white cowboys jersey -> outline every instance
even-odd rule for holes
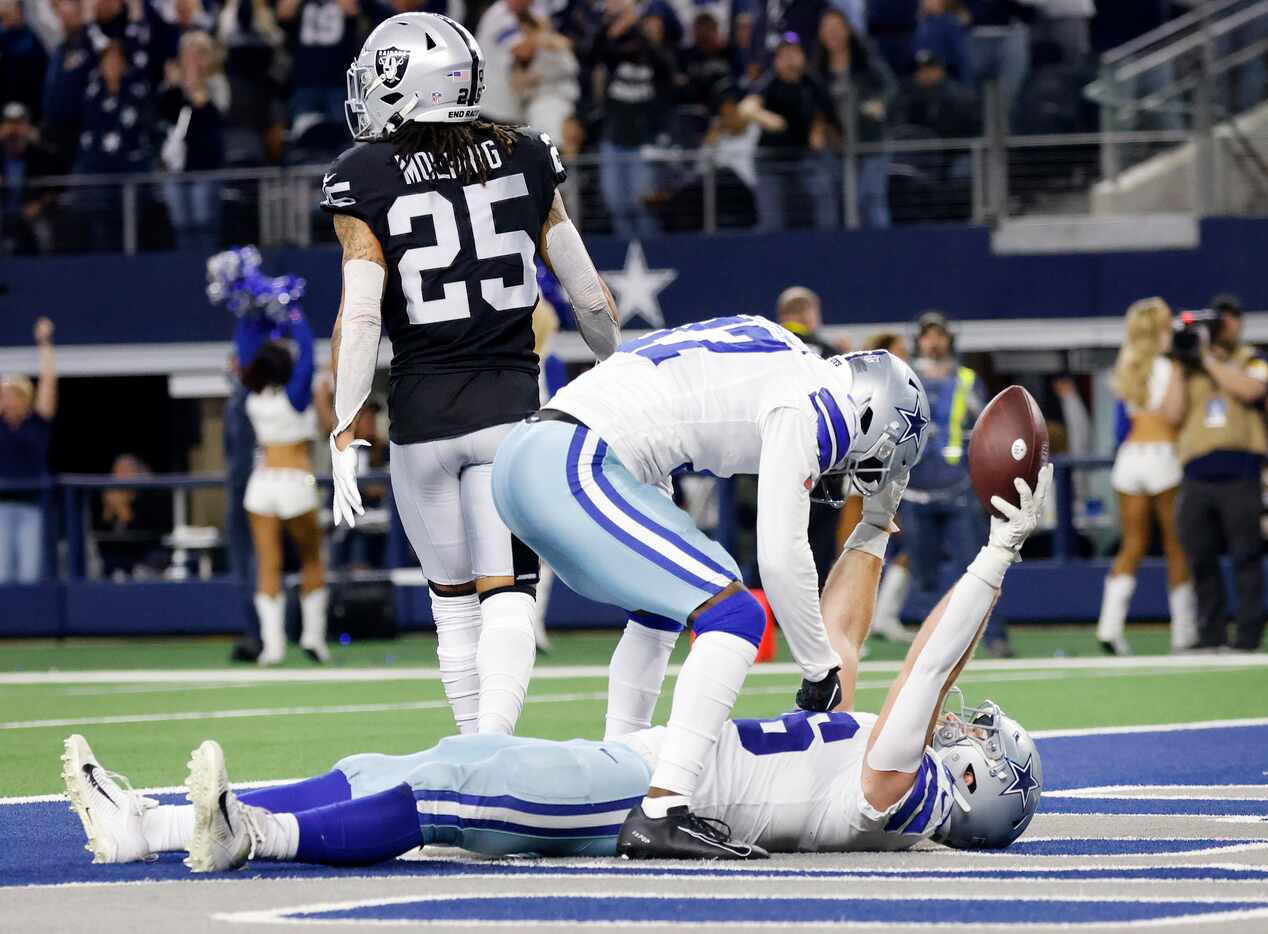
[[[550,400],[549,407],[573,415],[604,439],[629,471],[642,482],[657,483],[680,468],[711,472],[718,477],[757,473],[761,456],[763,419],[777,408],[793,407],[804,416],[804,450],[787,453],[821,473],[841,461],[857,431],[857,412],[848,397],[851,380],[849,367],[811,352],[797,337],[773,322],[755,315],[714,319],[653,333],[621,345],[612,357],[573,381]]]
[[[906,849],[934,835],[951,817],[954,780],[936,752],[927,747],[910,793],[885,812],[875,810],[862,795],[862,770],[867,741],[878,717],[867,713],[816,713],[796,711],[770,720],[732,720],[726,724],[705,765],[698,788],[692,795],[692,813],[728,822],[736,839],[757,844],[773,852],[860,851],[889,851]],[[655,760],[665,728],[656,727],[621,739],[647,759]]]

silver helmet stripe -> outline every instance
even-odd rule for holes
[[[448,17],[440,14],[435,14],[437,18],[449,24],[463,41],[471,57],[471,72],[467,106],[474,107],[478,105],[478,87],[479,77],[483,64],[480,53],[470,38],[465,28]]]

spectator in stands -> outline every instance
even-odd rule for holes
[[[292,61],[290,111],[292,121],[304,114],[314,114],[329,120],[343,121],[346,92],[345,75],[349,64],[356,56],[360,43],[358,20],[361,8],[359,0],[277,0],[276,18],[285,31]]]
[[[827,147],[828,129],[837,125],[836,113],[832,100],[820,82],[807,72],[805,53],[797,36],[788,33],[780,41],[775,53],[771,71],[760,79],[740,105],[740,114],[761,127],[757,198],[760,230],[768,232],[783,229],[799,185],[810,200],[814,226],[819,229],[829,229],[835,224],[838,195],[833,189],[832,174],[821,155]]]
[[[950,139],[976,136],[980,124],[978,107],[971,91],[949,78],[942,60],[930,49],[920,49],[915,55],[916,69],[912,77],[903,83],[896,105],[901,123],[923,127],[941,138]]]
[[[43,45],[26,21],[20,0],[0,0],[0,101],[15,101],[24,104],[31,113],[38,114],[42,105],[43,87],[48,65],[48,57]]]
[[[1013,122],[1013,111],[1030,68],[1030,38],[1027,24],[1035,18],[1035,7],[1032,0],[965,0],[973,22],[969,40],[969,52],[976,81],[980,83],[997,81],[1005,112]]]
[[[161,573],[167,562],[161,539],[171,530],[171,499],[162,491],[120,487],[103,490],[101,497],[101,507],[93,522],[94,536],[103,576],[114,579],[143,578]],[[116,458],[110,475],[121,480],[133,480],[150,476],[151,472],[146,464],[133,454],[123,454]]]
[[[65,38],[53,51],[45,80],[43,98],[43,138],[66,164],[71,162],[77,149],[82,121],[82,111],[90,74],[96,63],[96,54],[85,26],[81,0],[55,0],[55,9]]]
[[[51,424],[57,412],[57,374],[53,343],[54,328],[50,320],[42,317],[35,323],[34,336],[39,354],[39,380],[37,389],[26,376],[13,374],[0,377],[0,481],[34,482],[47,476]],[[43,510],[40,505],[42,497],[40,490],[5,490],[0,487],[0,584],[34,583],[39,580],[43,559]]]
[[[919,590],[927,596],[938,593],[943,557],[957,568],[971,560],[985,531],[985,516],[971,488],[967,465],[967,437],[984,404],[983,388],[977,374],[956,357],[948,318],[940,311],[928,310],[917,321],[917,353],[913,365],[929,396],[931,420],[926,448],[920,461],[913,469],[903,505],[903,518],[899,520],[910,562],[910,574]],[[1006,620],[996,611],[992,616],[985,632],[986,647],[993,656],[1011,656]],[[906,586],[901,586],[905,570],[891,566],[884,575],[899,574],[891,599],[895,608],[905,604]]]
[[[525,122],[530,126],[546,133],[554,140],[562,140],[565,122],[573,115],[581,91],[578,78],[579,66],[570,41],[554,30],[549,18],[529,10],[520,14],[519,21],[522,39],[513,47],[512,88],[523,100]]]
[[[173,173],[217,170],[224,166],[224,112],[228,107],[228,85],[218,71],[218,49],[209,34],[192,30],[181,37],[179,60],[172,76],[174,80],[161,92],[158,101],[158,114],[166,133],[161,155],[164,167]],[[220,183],[213,179],[179,181],[174,179],[164,183],[163,190],[179,246],[209,253],[217,246]]]
[[[58,175],[64,171],[60,162],[52,152],[40,142],[24,104],[10,101],[0,112],[0,253],[35,254],[52,249],[51,215],[55,206],[55,189],[45,187],[32,187],[31,181],[46,176]]]
[[[485,57],[485,89],[481,101],[482,116],[486,119],[514,123],[522,122],[524,107],[522,98],[512,85],[512,72],[515,59],[514,49],[523,39],[520,21],[520,15],[531,11],[541,17],[545,11],[533,9],[533,0],[496,0],[484,12],[477,27],[475,37]]]
[[[706,10],[697,14],[692,22],[690,43],[681,53],[680,99],[683,103],[704,113],[712,112],[720,94],[735,85],[741,75],[741,61],[736,48],[728,42],[714,12]]]
[[[161,57],[168,73],[178,62],[180,51],[180,40],[186,33],[194,31],[213,33],[215,26],[214,18],[208,13],[201,0],[172,0],[168,3],[161,4],[156,8],[157,18],[154,26],[158,34],[155,41],[156,51]]]
[[[1047,42],[1060,49],[1062,63],[1068,65],[1079,65],[1086,61],[1091,52],[1090,23],[1096,12],[1095,0],[1037,0],[1040,16],[1031,26],[1031,42]]]
[[[261,665],[276,665],[284,659],[286,648],[285,621],[285,593],[283,587],[283,535],[289,536],[300,556],[302,647],[316,662],[327,662],[326,629],[327,594],[322,556],[322,530],[318,519],[319,509],[310,448],[318,427],[312,392],[314,372],[313,335],[298,311],[279,327],[288,341],[272,340],[262,345],[242,372],[242,381],[249,394],[245,405],[261,452],[245,492],[244,505],[250,522],[257,566],[256,609],[260,625],[262,651],[258,660]],[[291,343],[298,352],[292,357]]]
[[[1222,295],[1211,302],[1218,315],[1209,332],[1204,327],[1194,362],[1186,364],[1183,380],[1173,383],[1162,406],[1169,420],[1178,430],[1178,450],[1183,473],[1178,504],[1178,526],[1181,543],[1193,574],[1198,610],[1198,650],[1217,650],[1227,642],[1227,606],[1220,559],[1225,550],[1230,556],[1237,592],[1236,634],[1230,648],[1237,651],[1258,651],[1264,630],[1264,587],[1260,517],[1263,508],[1261,473],[1266,447],[1263,403],[1268,385],[1268,364],[1242,339],[1242,305],[1234,296]]]
[[[233,162],[237,164],[280,161],[285,138],[286,110],[282,103],[280,74],[284,71],[284,35],[278,25],[268,0],[226,0],[218,18],[217,37],[226,50],[225,72],[229,80],[231,92],[227,122],[230,127],[243,129],[225,142],[234,150]]]
[[[954,80],[962,84],[973,82],[974,77],[968,54],[968,25],[970,17],[961,0],[921,0],[918,19],[914,35],[914,47],[928,49],[945,64],[948,75]]]
[[[1116,455],[1111,481],[1118,498],[1122,535],[1119,549],[1105,582],[1096,636],[1108,653],[1124,655],[1132,652],[1125,636],[1125,619],[1135,586],[1137,569],[1148,549],[1153,522],[1157,522],[1167,563],[1173,652],[1190,648],[1197,638],[1195,594],[1177,529],[1176,501],[1182,474],[1175,445],[1175,431],[1162,410],[1167,395],[1180,392],[1185,374],[1168,356],[1172,341],[1172,311],[1161,298],[1147,298],[1135,303],[1126,312],[1126,337],[1114,368],[1112,387],[1125,407],[1131,425]]]
[[[605,117],[600,152],[600,186],[616,235],[629,239],[655,236],[658,227],[644,200],[655,187],[655,168],[642,157],[642,148],[652,143],[663,128],[664,102],[669,99],[676,79],[675,65],[663,42],[663,21],[657,25],[655,16],[646,19],[633,0],[611,0],[608,18],[596,37],[591,53],[595,64],[605,70]]]
[[[845,15],[834,9],[825,12],[819,26],[819,45],[815,73],[826,88],[835,106],[841,145],[875,144],[883,141],[890,108],[897,91],[896,81],[880,54],[863,37],[854,33]],[[858,213],[863,226],[885,229],[891,225],[888,201],[888,173],[890,161],[888,153],[861,155],[857,161]],[[834,179],[839,178],[839,161],[834,154],[828,154]]]

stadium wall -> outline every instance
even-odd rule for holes
[[[602,236],[589,239],[599,269],[624,276],[624,304],[643,306],[629,326],[659,325],[658,311],[669,325],[716,314],[769,312],[779,291],[790,283],[802,283],[822,293],[827,323],[908,321],[923,307],[942,307],[955,317],[1051,319],[1120,315],[1129,303],[1144,295],[1162,294],[1177,307],[1202,307],[1216,290],[1236,291],[1248,308],[1268,308],[1268,278],[1263,276],[1263,245],[1268,242],[1268,219],[1216,218],[1200,222],[1200,244],[1191,249],[1027,255],[993,253],[989,228],[937,226],[871,231],[661,237],[637,245]],[[172,252],[131,256],[99,255],[6,259],[0,271],[0,348],[29,346],[31,318],[42,313],[56,320],[61,345],[105,343],[190,343],[227,340],[226,314],[210,307],[204,294],[204,256],[194,253]],[[305,307],[319,335],[333,324],[340,284],[336,247],[269,250],[266,269],[306,276],[310,285]]]

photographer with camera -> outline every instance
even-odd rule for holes
[[[1230,647],[1241,652],[1258,650],[1264,627],[1264,591],[1261,558],[1262,461],[1268,448],[1262,406],[1268,386],[1268,365],[1250,345],[1242,343],[1242,310],[1237,297],[1221,294],[1212,300],[1210,311],[1184,313],[1173,343],[1173,355],[1185,367],[1184,380],[1172,381],[1164,399],[1163,412],[1177,431],[1178,450],[1183,472],[1178,505],[1178,522],[1181,543],[1192,571],[1197,594],[1199,639],[1196,649],[1218,649],[1226,643],[1226,601],[1219,556],[1227,549],[1233,564],[1238,600],[1236,637]]]

